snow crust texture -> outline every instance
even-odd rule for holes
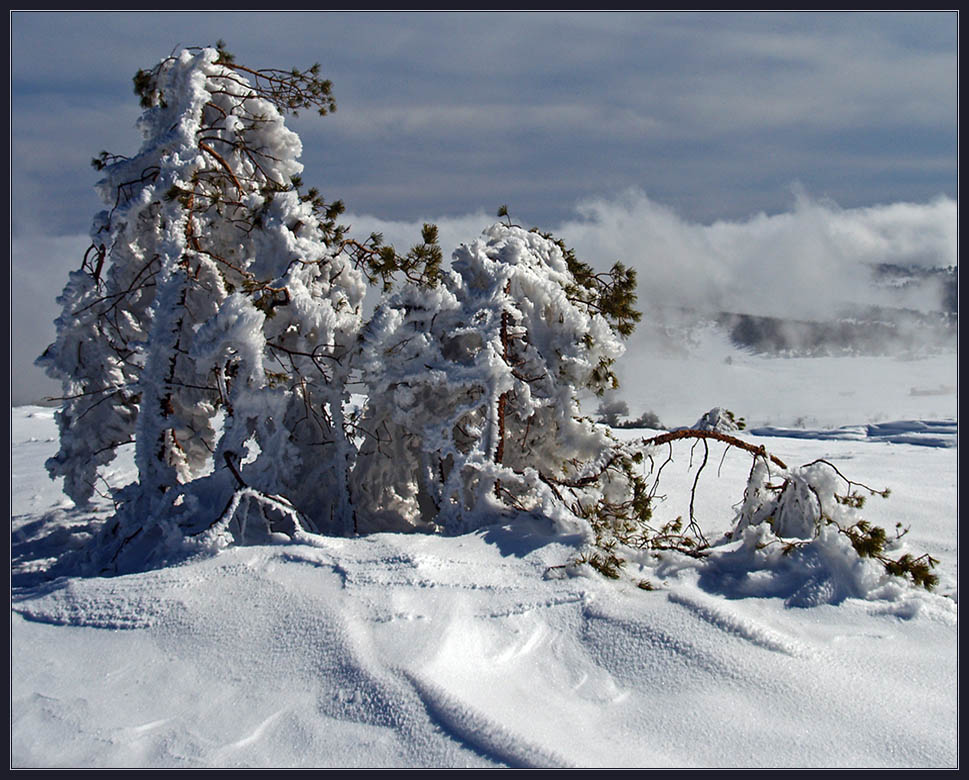
[[[669,590],[647,594],[594,579],[549,582],[540,576],[555,547],[526,552],[517,536],[497,530],[463,540],[389,536],[308,546],[239,549],[185,567],[105,580],[81,580],[44,587],[18,599],[15,612],[13,756],[20,765],[289,766],[585,766],[930,765],[955,761],[955,693],[939,683],[955,676],[955,658],[935,654],[930,664],[918,649],[946,646],[955,632],[955,611],[923,601],[916,618],[862,600],[792,616],[770,600],[713,598],[688,580]],[[899,717],[918,703],[918,722],[900,729]],[[849,724],[860,724],[849,740],[838,732]]]
[[[109,578],[49,577],[62,548],[84,543],[110,513],[110,506],[79,512],[46,480],[41,463],[56,445],[51,410],[14,410],[13,596],[11,622],[11,761],[17,767],[945,767],[957,765],[955,449],[852,440],[765,439],[777,453],[848,460],[859,480],[879,475],[894,487],[891,500],[871,504],[872,522],[911,521],[916,544],[942,560],[939,594],[913,589],[831,598],[830,590],[854,581],[829,561],[810,566],[777,567],[768,555],[757,570],[743,539],[705,570],[687,559],[631,563],[656,589],[590,576],[557,577],[555,568],[574,552],[575,538],[555,534],[549,524],[496,524],[466,535],[376,534],[355,539],[306,535],[298,543],[273,540],[182,561],[176,566]],[[701,518],[725,517],[720,487],[743,485],[749,460],[728,455],[716,484],[696,506]],[[670,513],[693,479],[670,468]]]

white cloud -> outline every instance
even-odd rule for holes
[[[591,200],[579,206],[582,219],[562,224],[557,230],[581,255],[603,266],[619,258],[639,270],[641,302],[646,306],[677,306],[819,320],[857,305],[910,305],[914,308],[935,307],[937,301],[899,299],[871,286],[870,264],[881,263],[943,267],[956,264],[956,204],[945,197],[926,204],[896,204],[844,210],[833,203],[815,200],[802,192],[796,193],[792,210],[774,215],[758,214],[743,221],[720,221],[707,225],[687,221],[639,191],[630,191],[620,198]]]

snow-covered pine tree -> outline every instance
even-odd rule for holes
[[[501,222],[486,230],[482,238],[455,251],[450,272],[432,290],[406,286],[379,309],[365,333],[363,370],[369,399],[360,427],[366,433],[353,478],[359,523],[365,528],[382,526],[391,510],[408,525],[442,528],[456,534],[490,523],[509,510],[541,511],[571,525],[602,498],[603,487],[622,472],[608,429],[580,413],[579,393],[601,393],[616,383],[610,366],[623,350],[620,336],[629,333],[639,314],[633,310],[635,274],[618,264],[608,274],[597,274],[552,237]]]
[[[103,153],[95,164],[106,173],[98,187],[109,208],[97,216],[92,233],[94,243],[82,270],[74,273],[62,297],[57,339],[40,359],[50,374],[63,380],[66,399],[60,415],[61,450],[47,465],[52,476],[65,476],[67,493],[80,504],[90,497],[99,467],[110,460],[119,445],[135,442],[139,481],[120,496],[144,516],[179,499],[177,487],[216,471],[219,484],[285,495],[322,529],[345,532],[352,524],[345,479],[352,450],[343,420],[349,352],[359,328],[365,279],[341,247],[342,230],[333,222],[342,207],[324,204],[314,193],[300,194],[300,138],[285,127],[284,113],[315,107],[322,115],[334,109],[329,83],[319,78],[317,65],[307,71],[254,70],[239,64],[222,47],[186,50],[135,76],[135,89],[142,102],[142,149],[132,159]]]

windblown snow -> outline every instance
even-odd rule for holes
[[[861,483],[893,490],[890,499],[870,498],[864,516],[888,529],[911,527],[904,543],[939,559],[940,584],[933,594],[909,585],[858,590],[858,572],[839,566],[834,547],[794,566],[751,567],[741,539],[711,567],[685,557],[629,562],[654,590],[597,575],[564,576],[558,567],[575,553],[574,541],[539,524],[493,525],[462,536],[381,533],[355,538],[313,536],[259,546],[239,546],[163,568],[111,578],[47,576],[63,551],[84,545],[112,509],[107,501],[81,514],[45,475],[43,463],[57,448],[53,411],[35,406],[12,409],[11,765],[23,767],[947,767],[957,766],[957,465],[955,393],[907,394],[909,387],[955,387],[955,362],[951,356],[904,363],[886,358],[876,365],[903,390],[905,405],[893,406],[873,388],[859,385],[853,398],[838,397],[837,424],[812,427],[794,419],[834,420],[828,398],[853,359],[764,360],[736,355],[732,365],[716,364],[714,378],[677,401],[705,403],[740,373],[783,371],[783,381],[799,376],[801,390],[788,398],[791,413],[758,420],[752,408],[731,407],[752,423],[742,436],[795,464],[828,458]],[[727,529],[751,467],[747,455],[711,449],[695,509],[707,528]],[[686,448],[664,472],[665,512],[683,515],[697,465]],[[717,400],[676,418],[675,408],[655,409],[667,425],[689,425]],[[107,478],[130,479],[134,463],[119,457]]]

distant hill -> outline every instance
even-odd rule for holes
[[[763,354],[783,356],[866,355],[894,354],[955,347],[958,324],[958,267],[945,268],[883,263],[871,266],[872,285],[883,293],[884,299],[889,300],[896,294],[899,300],[911,301],[914,293],[923,293],[924,300],[937,300],[936,306],[924,311],[902,306],[883,305],[862,307],[835,318],[819,321],[811,321],[752,315],[738,312],[719,312],[716,317],[717,324],[727,332],[733,344]]]
[[[954,347],[957,333],[958,314],[947,312],[920,312],[912,310],[871,307],[853,316],[826,321],[807,321],[733,313],[719,313],[716,318],[716,323],[727,332],[733,345],[759,353],[784,356],[877,355]]]
[[[940,296],[939,307],[941,311],[951,314],[958,314],[958,267],[928,267],[913,265],[902,265],[885,263],[872,266],[872,280],[877,286],[903,289],[936,285],[940,288]]]
[[[866,356],[920,354],[956,350],[958,328],[958,269],[881,264],[872,267],[871,282],[882,305],[859,305],[830,316],[811,319],[762,315],[740,310],[710,312],[695,308],[673,307],[655,308],[639,327],[642,337],[670,355],[689,349],[700,329],[712,326],[721,331],[736,348],[767,356],[783,357]],[[892,305],[893,299],[909,303],[919,300],[935,303],[919,309],[904,305]]]

